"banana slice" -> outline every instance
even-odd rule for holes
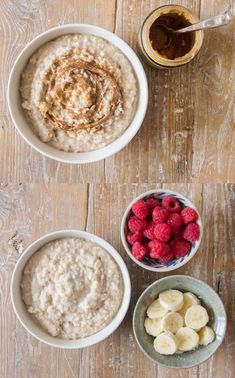
[[[173,333],[173,334],[177,332],[179,328],[183,327],[183,319],[181,315],[179,313],[175,312],[170,312],[163,317],[161,322],[163,331],[169,332]]]
[[[147,312],[148,317],[152,319],[162,318],[167,312],[167,309],[161,306],[159,299],[157,299],[148,307]]]
[[[199,332],[199,344],[202,345],[206,346],[214,340],[215,336],[215,334],[212,328],[208,326],[204,326]]]
[[[161,319],[154,319],[146,318],[144,324],[146,331],[148,334],[155,337],[159,335],[162,331]]]
[[[209,317],[206,309],[200,305],[193,305],[186,311],[185,318],[185,322],[186,326],[196,330],[198,330],[205,326],[208,322],[209,321]]]
[[[200,304],[200,302],[198,298],[192,293],[188,292],[184,293],[183,294],[183,306],[179,311],[180,314],[184,317],[187,310],[187,309],[193,305]]]
[[[173,355],[177,350],[177,340],[174,335],[168,332],[163,332],[155,338],[154,343],[154,347],[157,352],[161,354],[168,355]]]
[[[178,345],[178,349],[183,352],[192,350],[198,347],[199,341],[199,335],[191,328],[185,327],[181,327],[177,332],[175,336],[176,336],[177,341]]]
[[[170,311],[176,311],[180,310],[183,306],[183,295],[180,291],[176,290],[172,290],[170,289],[159,294],[159,300],[161,305],[166,309]]]

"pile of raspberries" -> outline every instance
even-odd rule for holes
[[[145,257],[154,259],[163,264],[184,256],[191,250],[191,244],[199,239],[200,234],[200,230],[197,223],[198,215],[194,209],[188,207],[184,207],[175,197],[168,196],[160,200],[153,197],[138,200],[132,207],[132,212],[128,221],[128,227],[127,240],[131,248],[133,256],[138,260],[143,260]]]

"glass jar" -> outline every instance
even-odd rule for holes
[[[201,48],[203,41],[203,31],[200,30],[181,34],[171,33],[167,28],[176,29],[185,27],[195,23],[199,22],[198,17],[190,12],[187,8],[176,5],[161,6],[147,16],[140,30],[138,38],[138,46],[141,54],[146,63],[155,68],[172,68],[184,65],[192,60],[198,53]]]

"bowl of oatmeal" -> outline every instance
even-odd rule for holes
[[[141,126],[146,112],[148,99],[148,92],[146,76],[141,63],[133,50],[121,39],[114,34],[104,29],[92,25],[82,24],[71,24],[56,27],[39,35],[25,47],[18,57],[13,67],[9,78],[8,89],[8,103],[11,116],[15,126],[23,137],[31,146],[42,154],[58,161],[70,163],[86,163],[101,160],[116,153],[129,143]]]
[[[106,241],[92,234],[83,231],[73,230],[62,230],[45,235],[31,244],[23,253],[16,265],[13,273],[11,285],[11,298],[14,310],[20,322],[30,334],[46,344],[59,348],[78,349],[95,344],[103,340],[115,331],[122,321],[129,307],[131,288],[129,274],[125,264],[118,252]]]

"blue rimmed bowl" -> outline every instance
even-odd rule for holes
[[[195,206],[189,199],[178,192],[166,189],[154,189],[141,194],[132,201],[127,208],[123,216],[121,223],[121,239],[125,250],[131,259],[138,265],[143,268],[151,271],[160,272],[166,272],[174,270],[179,268],[187,263],[195,254],[199,248],[201,242],[203,230],[201,218],[199,213]],[[185,256],[178,259],[175,259],[167,263],[162,263],[158,262],[154,259],[148,257],[144,257],[142,261],[137,260],[133,255],[131,251],[131,247],[128,242],[127,239],[128,228],[127,224],[129,219],[132,214],[132,207],[134,203],[140,199],[147,199],[151,197],[162,200],[165,197],[170,197],[168,196],[175,197],[180,202],[183,207],[188,207],[192,208],[196,210],[199,216],[197,223],[200,229],[200,235],[199,239],[195,242],[191,244],[191,249]]]

